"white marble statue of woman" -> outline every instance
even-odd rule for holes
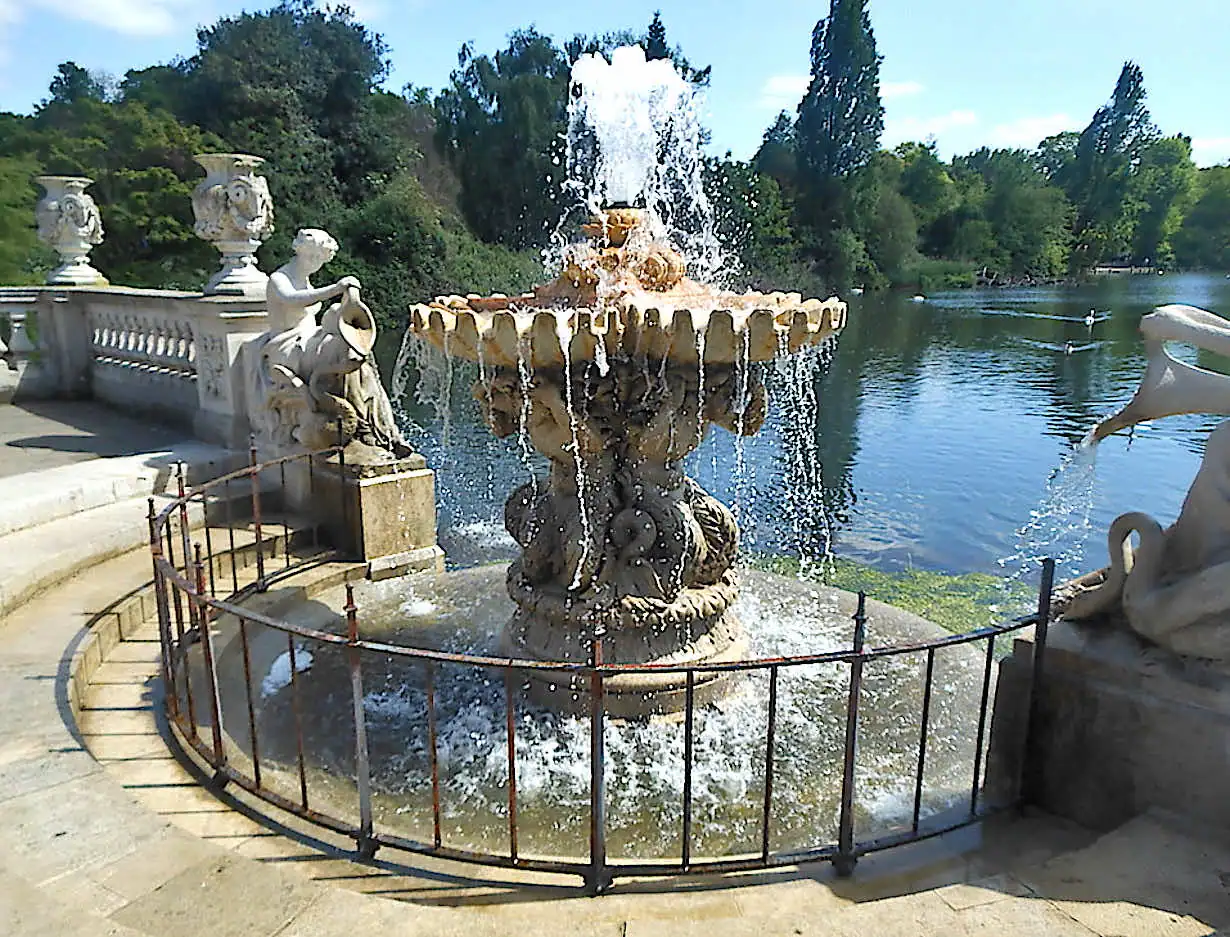
[[[250,419],[264,440],[283,452],[294,447],[321,448],[341,442],[356,442],[376,452],[364,451],[362,461],[372,461],[381,449],[390,456],[403,457],[412,451],[398,429],[371,354],[376,332],[374,318],[359,298],[359,280],[349,275],[328,286],[314,287],[309,278],[336,255],[338,244],[329,234],[319,229],[300,229],[292,245],[296,255],[269,277],[266,295],[270,329],[261,340],[253,380]],[[330,307],[317,322],[323,301],[337,297],[342,301]]]

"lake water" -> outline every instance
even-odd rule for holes
[[[1118,513],[1141,509],[1165,524],[1174,520],[1198,465],[1205,437],[1218,417],[1175,417],[1081,451],[1078,443],[1098,420],[1124,404],[1134,392],[1145,366],[1138,320],[1155,306],[1178,301],[1230,314],[1230,278],[1201,275],[1108,278],[1082,287],[958,291],[934,295],[921,304],[897,293],[848,297],[850,317],[826,369],[801,389],[797,374],[769,374],[772,414],[764,432],[740,446],[724,430],[713,428],[689,464],[690,475],[738,511],[746,548],[759,552],[816,555],[830,546],[836,554],[890,570],[914,567],[953,573],[986,572],[1034,581],[1038,556],[1056,555],[1062,577],[1105,564],[1105,530]],[[454,562],[462,565],[509,555],[511,543],[502,530],[503,499],[540,464],[513,439],[496,441],[482,426],[469,389],[475,373],[457,363],[400,400],[414,441],[437,472],[442,542]],[[814,388],[817,404],[814,421],[798,422],[800,391]],[[1181,348],[1177,356],[1219,370],[1227,368],[1216,356]],[[387,336],[383,369],[389,375],[401,336]],[[1092,308],[1099,316],[1091,332],[1082,321]],[[406,369],[411,389],[421,384],[412,366]]]

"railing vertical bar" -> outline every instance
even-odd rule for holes
[[[215,565],[208,511],[207,495],[203,489],[200,495],[201,501],[208,575],[209,593],[211,598],[216,597],[215,573],[214,566]]]
[[[250,648],[247,629],[247,619],[240,617],[238,623],[244,672],[246,703],[254,780],[257,788],[261,787],[262,781],[256,720],[252,684],[252,676],[250,656]]]
[[[971,817],[977,813],[984,743],[990,686],[994,660],[995,634],[988,637],[984,671],[973,770],[973,778],[971,787],[970,808]]]
[[[515,722],[516,718],[515,691],[512,668],[506,668],[504,672],[505,683],[508,774],[508,814],[510,857],[514,863],[518,858],[518,835],[516,749],[516,735]]]
[[[255,539],[255,553],[257,568],[257,585],[258,591],[265,591],[266,586],[264,568],[264,561],[262,541],[262,523],[260,485],[260,474],[257,461],[257,451],[254,435],[250,439],[249,454],[250,458],[249,465],[254,533]]]
[[[1022,776],[1019,782],[1021,799],[1031,800],[1037,797],[1041,780],[1035,767],[1036,733],[1040,724],[1041,694],[1043,684],[1045,651],[1049,630],[1050,610],[1055,572],[1055,560],[1049,557],[1044,560],[1039,591],[1029,700],[1024,737],[1022,761]]]
[[[197,621],[209,696],[212,739],[215,771],[220,772],[225,768],[226,760],[223,742],[221,701],[215,662],[211,624],[211,608],[205,595],[206,585],[201,546],[194,544],[194,591],[190,598],[197,608]]]
[[[438,736],[435,701],[434,678],[435,664],[430,660],[425,660],[425,684],[431,778],[432,786],[433,840],[436,849],[442,846],[441,805],[438,753]]]
[[[173,580],[170,585],[173,603],[176,632],[175,649],[182,655],[184,692],[187,711],[189,738],[197,739],[197,724],[190,675],[191,665],[188,655],[188,645],[186,639],[187,630],[184,624],[184,613],[180,587]],[[168,534],[166,538],[167,560],[172,569],[177,571],[174,550],[174,533],[168,529]],[[174,514],[168,514],[168,528],[171,526]],[[178,685],[173,688],[178,693]]]
[[[292,634],[288,632],[287,638],[292,694],[292,700],[296,731],[297,764],[302,808],[306,811],[308,807],[308,795],[304,751],[303,727],[296,652]]]
[[[920,732],[912,820],[912,832],[917,834],[919,830],[921,804],[924,782],[930,711],[933,686],[933,679],[936,651],[933,647],[928,650],[924,686],[924,693],[920,725]]]
[[[352,583],[345,585],[346,601],[344,609],[347,621],[348,653],[352,692],[355,735],[356,774],[359,797],[360,827],[356,840],[357,852],[366,859],[375,855],[376,845],[373,835],[373,817],[370,760],[366,728],[361,658],[361,652],[358,646],[359,634],[357,612]]]
[[[855,627],[853,649],[855,655],[850,661],[850,673],[838,840],[838,850],[833,861],[838,875],[844,877],[852,873],[857,861],[854,849],[854,815],[855,775],[859,715],[866,622],[866,595],[861,590],[858,594],[858,605],[854,617]]]
[[[160,643],[160,660],[161,678],[168,710],[172,713],[176,710],[176,696],[172,680],[170,624],[169,613],[165,606],[164,584],[159,562],[162,556],[161,538],[157,529],[157,524],[154,500],[151,496],[148,500],[148,527],[156,611],[158,620]]]
[[[193,582],[191,565],[193,556],[190,534],[190,522],[188,510],[188,499],[186,492],[184,462],[176,462],[177,492],[178,512],[180,520],[180,531],[183,551],[184,571],[184,577],[191,583]],[[187,599],[191,605],[191,598]]]
[[[227,478],[224,483],[224,518],[228,534],[229,552],[232,583],[232,594],[236,593],[239,589],[237,571],[237,565],[235,533],[232,515],[231,492],[231,479]]]
[[[693,784],[694,734],[694,714],[695,672],[689,669],[686,673],[685,692],[684,750],[683,808],[682,827],[681,870],[688,871],[691,861],[691,839]]]
[[[765,763],[765,781],[762,822],[761,860],[767,863],[770,855],[770,838],[774,772],[775,741],[777,714],[777,703],[779,667],[775,664],[769,668],[769,694],[766,736]]]
[[[602,637],[596,633],[593,640],[592,669],[590,675],[591,759],[590,776],[590,866],[587,878],[588,891],[593,895],[601,894],[609,887],[610,881],[606,860],[606,825],[604,720],[605,712],[603,675],[599,669],[602,664]]]

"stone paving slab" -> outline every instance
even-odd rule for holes
[[[136,420],[100,404],[82,401],[33,401],[20,404],[0,404],[0,478],[43,471],[50,468],[108,457],[128,456],[163,450],[190,437],[189,433],[152,422]]]

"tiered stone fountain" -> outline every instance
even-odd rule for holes
[[[649,236],[646,211],[622,207],[603,210],[585,230],[590,241],[568,248],[563,272],[555,282],[518,296],[446,296],[412,308],[411,330],[446,353],[479,363],[481,374],[473,389],[493,432],[502,437],[521,431],[551,463],[550,477],[521,486],[507,500],[504,522],[523,552],[509,567],[507,588],[518,609],[504,631],[504,645],[511,656],[548,660],[689,664],[740,659],[748,651],[743,627],[729,610],[739,591],[734,568],[739,534],[732,512],[684,474],[681,461],[698,446],[710,422],[744,436],[756,433],[764,422],[766,397],[759,364],[831,338],[845,323],[845,303],[802,298],[798,293],[729,293],[686,278],[684,259],[670,245]],[[685,704],[683,673],[631,673],[606,681],[608,712],[632,715],[678,710]],[[541,699],[565,709],[579,704],[586,688],[549,675],[531,685]],[[699,701],[722,692],[724,674],[699,673],[694,684]]]

